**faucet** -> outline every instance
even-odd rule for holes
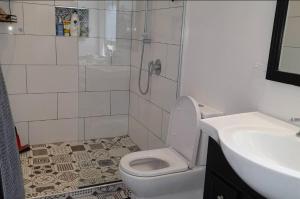
[[[293,123],[298,122],[300,122],[300,118],[298,117],[293,117],[289,120]],[[296,134],[297,137],[300,137],[300,129]]]

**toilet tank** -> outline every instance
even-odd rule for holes
[[[196,164],[198,166],[206,166],[207,153],[208,149],[208,144],[209,136],[203,132],[201,129],[200,141],[198,149],[198,152]],[[201,117],[202,119],[214,117],[222,116],[225,114],[215,109],[205,105],[201,104],[199,104],[200,111],[201,113]]]

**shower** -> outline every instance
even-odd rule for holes
[[[151,75],[155,72],[155,74],[160,75],[161,71],[161,62],[158,58],[154,63],[154,61],[150,61],[148,64],[147,73],[147,83],[146,88],[147,89],[143,90],[141,84],[141,80],[143,64],[145,47],[145,44],[147,44],[151,45],[151,41],[149,29],[148,25],[149,9],[149,3],[147,0],[145,3],[145,7],[144,26],[144,31],[142,35],[142,48],[140,64],[139,68],[139,72],[138,87],[141,94],[146,95],[149,91],[150,83],[150,79]]]
[[[8,99],[12,115],[12,123],[5,135],[11,135],[11,143],[6,141],[5,136],[0,141],[0,152],[10,159],[14,157],[10,150],[15,150],[16,134],[18,134],[21,146],[28,145],[30,150],[20,153],[17,149],[15,156],[20,160],[20,164],[10,161],[21,170],[20,175],[16,169],[10,170],[0,166],[0,175],[8,174],[12,176],[22,175],[18,183],[12,183],[18,187],[24,187],[25,199],[43,199],[47,197],[83,199],[82,197],[108,197],[125,199],[129,194],[119,175],[119,161],[124,155],[146,148],[157,148],[164,145],[170,111],[176,100],[181,42],[181,37],[184,5],[182,1],[127,1],[117,0],[97,1],[11,1],[12,14],[18,17],[17,23],[0,22],[0,62],[4,78],[0,77],[0,85],[5,80],[7,93],[0,92],[0,103],[3,96]],[[8,1],[0,1],[0,6],[6,13],[10,13]],[[0,184],[0,199],[2,184],[11,182],[1,177]],[[8,125],[0,116],[0,135],[2,135],[1,122]],[[75,26],[74,19],[79,19],[79,23]],[[2,115],[5,120],[9,117]],[[151,93],[151,97],[144,97]],[[41,27],[37,28],[38,23]]]

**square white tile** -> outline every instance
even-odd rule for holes
[[[129,135],[131,139],[132,139],[134,143],[138,145],[138,147],[142,149],[143,150],[147,150],[148,148],[148,130],[139,123],[134,119],[131,117],[129,117]]]
[[[56,93],[54,94],[25,94],[11,95],[9,96],[12,113],[15,122],[28,121],[39,120],[56,119],[57,117],[57,95]]]
[[[79,94],[77,93],[58,93],[58,118],[74,118],[78,117],[78,112],[79,106],[78,102]]]
[[[21,142],[22,145],[29,144],[28,126],[28,122],[18,122],[20,123],[15,123],[15,125],[17,129],[18,134],[20,138]]]
[[[157,149],[166,147],[162,140],[157,137],[150,132],[149,131],[148,138],[148,150]]]
[[[155,136],[161,137],[162,133],[161,134],[162,128],[162,110],[155,105],[150,102],[143,99],[144,98],[139,98],[139,109],[138,118],[135,118],[139,121],[146,127],[154,133],[157,135]]]
[[[118,90],[129,90],[129,89],[130,67],[122,66],[90,66],[86,67],[86,90],[89,91],[99,91]]]
[[[167,138],[168,130],[169,125],[170,113],[169,113],[165,111],[163,111],[162,126],[162,140],[166,143]]]
[[[78,48],[79,54],[79,61],[80,65],[111,65],[112,55],[112,50],[114,47],[114,45],[111,45],[110,42],[105,40],[106,39],[94,38],[85,38],[81,37],[77,40],[79,40],[79,50]]]
[[[24,65],[3,65],[2,68],[3,73],[5,81],[8,94],[26,93],[26,69]]]
[[[0,51],[0,57],[2,64],[56,64],[55,40],[54,36],[44,36],[22,35],[11,35],[1,34],[0,37],[1,48]]]
[[[159,42],[171,44],[180,44],[181,35],[182,21],[182,16],[183,10],[182,6],[177,8],[163,9],[155,10],[151,11],[151,37],[155,42]]]
[[[110,93],[108,92],[80,92],[79,95],[79,105],[78,103],[79,109],[79,116],[82,117],[101,116],[106,115],[110,115]]]
[[[63,119],[59,120],[53,120],[41,121],[29,122],[29,139],[31,144],[38,144],[49,143],[65,141],[70,141],[83,140],[83,138],[82,123],[83,119]]]
[[[180,47],[177,45],[168,45],[167,50],[167,54],[166,71],[166,77],[175,81],[177,81],[178,75],[180,55]]]
[[[176,102],[176,95],[177,87],[177,83],[173,81],[160,76],[152,76],[151,98],[151,101],[155,104],[170,112]]]
[[[130,60],[131,40],[123,39],[117,39],[116,42],[113,43],[115,49],[114,50],[112,53],[112,65],[121,65],[130,66]]]
[[[24,31],[26,34],[41,35],[55,35],[55,10],[53,6],[43,5],[31,4],[25,3],[23,4],[24,16]]]
[[[56,45],[57,63],[59,65],[78,65],[78,41],[76,37],[56,37]]]
[[[119,115],[115,116],[111,116],[95,117],[85,118],[85,139],[99,138],[99,137],[103,138],[119,136],[128,134],[128,116],[126,115]]]
[[[111,91],[111,113],[112,115],[121,114],[128,114],[129,102],[129,91]]]
[[[28,91],[32,93],[63,92],[74,92],[78,91],[78,67],[70,66],[54,66],[56,65],[49,66],[31,65],[27,67],[28,87]]]

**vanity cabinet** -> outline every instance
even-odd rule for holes
[[[226,160],[220,147],[214,140],[210,138],[209,141],[208,151],[207,158],[207,163],[205,181],[204,199],[266,199],[257,193],[244,182],[234,171]]]

